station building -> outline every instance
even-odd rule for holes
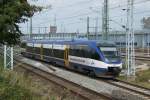
[[[46,34],[24,34],[21,38],[21,40],[25,41],[31,39],[43,39],[58,40],[65,40],[80,39],[87,39],[87,34],[81,33],[48,33]],[[135,31],[135,44],[134,42],[135,47],[142,48],[144,48],[150,46],[150,31]],[[119,47],[125,47],[126,45],[126,32],[118,31],[113,31],[112,33],[111,31],[108,37],[108,40],[111,41],[115,42]],[[102,34],[100,33],[96,34],[94,33],[90,33],[88,37],[90,41],[91,40],[102,40]]]

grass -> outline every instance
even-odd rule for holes
[[[0,67],[1,71],[3,67],[3,60],[0,54]]]
[[[64,91],[61,87],[50,84],[50,86],[47,86],[46,83],[41,83],[37,81],[36,80],[36,79],[29,77],[31,76],[25,75],[28,73],[24,73],[24,74],[20,71],[15,72],[15,71],[8,70],[4,70],[3,67],[3,60],[1,56],[0,59],[0,92],[0,100],[65,100],[72,100],[74,99],[74,95],[73,97],[67,88],[66,91],[64,88]],[[75,97],[77,98],[76,95]],[[46,86],[43,86],[44,85]]]
[[[21,75],[22,74],[17,74],[16,72],[8,70],[3,70],[3,60],[1,56],[0,58],[0,70],[1,68],[0,73],[0,100],[41,100],[40,95],[39,97],[37,93],[36,95],[36,89],[33,88],[35,87],[32,87],[32,84],[29,79],[25,78],[23,74]]]
[[[149,70],[138,72],[136,75],[137,77],[134,83],[138,84],[145,87],[150,88],[150,68]]]
[[[142,86],[150,89],[150,68],[149,70],[141,71],[136,73],[136,77],[134,81],[132,80],[133,81],[129,81],[129,82]],[[122,76],[120,77],[119,78],[119,79],[127,81],[126,78],[127,77]]]

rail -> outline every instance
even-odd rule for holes
[[[23,64],[21,67],[41,77],[58,85],[64,88],[65,88],[69,89],[72,93],[77,94],[79,96],[80,96],[86,100],[93,100],[93,98],[94,97],[95,97],[94,99],[97,100],[111,100],[114,98],[106,94],[99,93],[90,89],[77,84],[65,79],[62,77],[60,77],[52,73],[50,73],[38,68],[25,63],[21,63]],[[15,61],[20,62],[20,60],[19,59],[15,59]]]
[[[116,79],[112,81],[104,81],[114,86],[127,90],[138,94],[143,95],[143,96],[148,98],[148,100],[150,99],[150,89],[148,88],[147,88],[137,85],[127,82],[120,80]]]

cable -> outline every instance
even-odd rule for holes
[[[81,5],[86,4],[87,4],[94,1],[95,0],[84,0],[86,1],[82,1],[75,3],[64,6],[60,7],[57,7],[57,9],[60,8],[58,9],[62,8],[60,9],[64,8],[67,8],[72,7],[78,5],[78,7],[81,3]]]
[[[121,4],[123,5],[119,5],[114,7],[108,8],[111,10],[125,6],[127,6],[127,4]],[[150,0],[141,0],[143,1],[135,2],[134,1],[134,5],[143,3],[148,2],[150,1]]]
[[[90,14],[91,13],[96,13],[94,12],[90,12],[82,14],[81,14],[68,17],[60,18],[56,19],[59,20],[66,20],[73,19],[73,18],[81,16]],[[145,2],[144,1],[146,2],[150,0],[146,0],[137,2],[135,3],[138,4]],[[118,17],[123,16],[125,15],[121,15],[117,16],[113,16],[116,17]],[[40,23],[39,24],[45,23],[45,21]],[[111,8],[114,9],[118,7],[116,7]],[[51,19],[52,20],[47,20],[49,21],[53,20]],[[136,14],[135,12],[134,14]],[[125,6],[125,5],[124,4],[124,6]]]
[[[93,2],[95,0],[87,0],[89,1],[86,0],[84,1],[82,1],[68,5],[60,7],[55,8],[58,9],[62,8],[61,9],[69,7],[67,8],[72,7],[74,7],[72,6],[83,4],[81,5],[89,3],[92,1]],[[44,11],[46,12],[40,13],[34,16],[37,16],[44,13],[51,11],[48,9],[49,10]]]
[[[108,8],[111,10],[118,8],[120,8],[124,6],[127,6],[127,4],[124,4],[120,5]],[[150,1],[150,0],[141,0],[143,1],[134,2],[134,5],[143,3],[148,2]],[[101,8],[96,8],[99,9]],[[98,5],[97,7],[99,7]]]
[[[94,13],[92,12],[89,12],[81,14],[68,17],[61,18],[57,18],[57,22],[59,20],[67,20],[72,19],[78,17],[80,17],[84,15],[89,15],[90,13]],[[52,21],[52,19],[48,20],[45,21],[47,22]],[[37,24],[41,24],[46,22],[44,21],[40,23]]]

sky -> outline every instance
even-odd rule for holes
[[[44,7],[45,9],[39,13],[36,13],[32,18],[33,24],[32,22],[33,28],[33,33],[40,33],[49,32],[49,27],[56,24],[57,26],[57,32],[62,32],[71,33],[76,32],[85,33],[87,29],[86,30],[87,24],[87,18],[89,15],[90,19],[90,32],[94,32],[95,30],[96,22],[96,18],[98,18],[98,31],[101,31],[102,27],[102,14],[103,0],[28,0],[28,2],[32,5],[36,5]],[[122,10],[127,8],[127,0],[109,0],[109,19],[112,21],[109,21],[110,26],[109,24],[110,31],[122,31],[126,30],[121,27],[122,25],[126,25],[126,18],[127,14],[126,10]],[[142,28],[141,18],[146,17],[150,16],[150,0],[134,0],[135,3],[134,8],[134,30],[141,30]],[[29,33],[29,22],[24,23],[20,24],[20,27],[23,33]]]

